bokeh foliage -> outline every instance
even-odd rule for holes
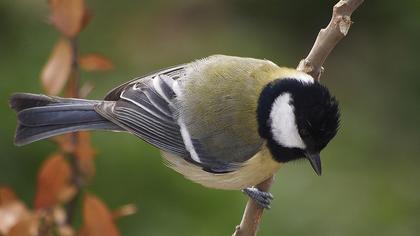
[[[340,100],[342,108],[342,126],[338,136],[323,153],[324,175],[316,178],[307,162],[293,163],[283,167],[279,172],[272,191],[276,198],[271,210],[265,214],[259,235],[418,235],[420,231],[420,171],[420,127],[418,53],[420,49],[420,2],[416,0],[396,1],[371,0],[364,3],[353,16],[355,23],[348,35],[336,48],[327,60],[322,80]],[[328,22],[333,1],[238,1],[162,1],[106,1],[92,0],[87,3],[94,11],[95,19],[80,37],[81,51],[99,50],[113,60],[115,68],[112,72],[82,74],[82,78],[92,80],[97,86],[89,97],[99,99],[110,89],[122,82],[160,68],[186,62],[213,54],[223,54],[270,59],[280,65],[294,67],[310,48],[319,29]],[[123,235],[230,235],[240,219],[246,199],[240,192],[207,189],[190,182],[162,165],[158,151],[126,133],[93,133],[94,146],[98,149],[96,177],[89,189],[99,195],[112,209],[124,202],[135,202],[140,213],[118,221]],[[48,9],[44,1],[0,1],[0,122],[0,184],[11,185],[28,204],[32,203],[37,170],[43,160],[54,147],[52,142],[44,141],[20,148],[12,146],[16,115],[7,106],[8,96],[14,92],[41,92],[38,76],[58,35],[44,22]]]

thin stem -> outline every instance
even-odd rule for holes
[[[326,59],[337,44],[342,39],[346,36],[352,24],[351,17],[352,13],[362,4],[364,0],[340,0],[333,8],[333,12],[332,17],[328,25],[323,29],[321,29],[316,39],[314,44],[307,57],[301,60],[297,68],[299,70],[309,74],[314,78],[319,80],[323,71],[323,67],[322,66]]]
[[[74,196],[68,203],[66,207],[66,223],[70,225],[72,224],[76,207],[81,194],[81,190],[83,186],[83,182],[82,175],[81,171],[79,167],[78,159],[74,154],[70,154],[69,157],[69,161],[71,166],[72,172],[72,179],[73,183],[76,188],[76,192]],[[77,131],[76,133],[72,133],[72,139],[75,140],[77,136]]]
[[[72,53],[72,60],[70,78],[68,84],[67,96],[77,98],[79,97],[79,86],[80,76],[79,55],[79,49],[78,40],[75,36],[74,38],[69,39],[71,47]]]
[[[236,226],[235,231],[232,236],[256,236],[258,229],[264,209],[259,206],[259,205],[249,197],[240,225]],[[259,190],[267,192],[269,191],[274,181],[274,176],[272,176],[267,179],[261,183],[256,186]]]
[[[72,173],[72,180],[76,189],[76,193],[75,195],[66,206],[66,219],[68,225],[72,224],[74,218],[74,214],[77,204],[79,198],[81,193],[81,189],[83,186],[83,178],[78,159],[75,154],[74,150],[79,143],[79,138],[78,132],[72,132],[71,135],[71,140],[73,148],[73,152],[69,156],[69,161],[71,165]],[[79,87],[80,75],[78,46],[78,42],[76,37],[69,39],[72,51],[72,61],[70,77],[68,82],[66,94],[67,96],[77,98],[79,97]]]

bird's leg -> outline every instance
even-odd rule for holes
[[[255,187],[249,187],[242,190],[245,194],[246,194],[252,199],[261,207],[266,209],[270,209],[271,200],[273,200],[273,196],[271,193],[262,191]]]

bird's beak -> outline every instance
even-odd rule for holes
[[[318,176],[320,176],[322,173],[321,161],[319,153],[306,153],[305,155],[306,157],[309,161],[312,167]]]

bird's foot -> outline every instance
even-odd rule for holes
[[[255,187],[251,187],[241,190],[246,194],[252,199],[261,207],[265,209],[269,209],[271,208],[270,206],[272,199],[273,201],[273,196],[271,193],[262,191],[258,189]]]

